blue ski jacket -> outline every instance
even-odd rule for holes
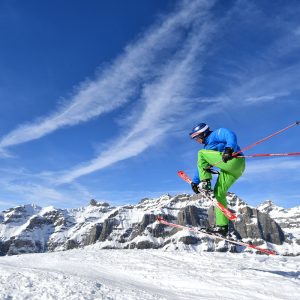
[[[217,151],[222,152],[224,151],[226,147],[228,147],[232,148],[234,152],[236,152],[240,151],[240,148],[237,143],[237,138],[235,134],[235,133],[228,129],[224,128],[220,128],[211,132],[211,133],[204,141],[204,149],[209,150],[213,150]],[[200,183],[199,173],[198,172],[198,168],[197,171],[192,181],[197,184]]]

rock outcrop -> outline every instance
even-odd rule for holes
[[[65,250],[82,247],[87,245],[96,244],[101,248],[109,249],[122,248],[132,249],[159,248],[163,247],[176,249],[193,247],[205,251],[227,251],[238,252],[244,249],[238,249],[231,245],[193,233],[169,227],[156,222],[157,215],[163,216],[166,220],[180,224],[203,227],[215,224],[214,209],[207,200],[196,195],[190,197],[187,193],[173,197],[167,195],[154,199],[145,198],[136,205],[130,205],[119,207],[113,207],[104,202],[98,202],[93,199],[87,207],[72,210],[56,209],[52,207],[42,208],[35,205],[19,206],[0,213],[0,255],[12,255],[16,254]],[[295,255],[300,254],[300,209],[288,210],[276,207],[273,203],[266,202],[257,208],[250,207],[234,194],[228,194],[229,208],[237,212],[238,218],[230,227],[238,238],[251,240],[255,244],[267,244],[277,250],[283,249],[282,253],[288,255]]]

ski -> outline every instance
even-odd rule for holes
[[[200,194],[210,200],[215,207],[219,208],[222,212],[228,219],[232,221],[238,218],[237,217],[237,216],[230,211],[230,210],[226,208],[219,202],[217,200],[212,194],[211,192],[207,191],[200,191]],[[192,183],[192,181],[184,171],[178,171],[178,175],[185,181],[190,184]]]
[[[194,232],[200,233],[215,239],[221,239],[230,243],[233,244],[246,247],[269,255],[278,255],[278,253],[272,250],[266,249],[250,244],[240,241],[233,240],[229,238],[227,238],[217,234],[207,232],[206,230],[201,228],[190,226],[186,226],[173,223],[169,222],[165,220],[161,217],[157,217],[157,221],[167,226],[188,230]]]

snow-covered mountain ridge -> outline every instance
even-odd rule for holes
[[[174,197],[166,195],[153,199],[143,199],[137,205],[111,206],[107,203],[91,200],[88,206],[76,209],[57,209],[53,207],[42,208],[35,205],[28,205],[15,207],[0,213],[0,255],[11,255],[23,253],[49,252],[79,248],[96,243],[102,249],[136,249],[154,248],[183,249],[192,248],[198,251],[228,251],[235,252],[248,251],[225,243],[221,241],[216,241],[191,232],[170,228],[156,222],[156,216],[161,215],[167,220],[183,225],[204,226],[208,223],[214,224],[214,208],[210,206],[210,202],[196,195],[181,194]],[[288,209],[283,209],[268,201],[260,205],[257,209],[249,206],[242,200],[235,195],[228,193],[228,199],[229,207],[237,213],[238,219],[231,225],[237,237],[252,241],[259,245],[266,245],[284,255],[300,255],[300,207]]]

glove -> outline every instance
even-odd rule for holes
[[[228,163],[226,162],[234,158],[232,155],[233,153],[233,149],[229,147],[226,147],[224,153],[223,151],[222,159],[224,163]]]
[[[198,184],[197,184],[193,182],[191,184],[192,189],[194,192],[194,193],[198,194],[199,193]]]
[[[201,190],[210,191],[211,189],[211,183],[209,179],[201,181],[199,185],[198,184],[198,189]]]

